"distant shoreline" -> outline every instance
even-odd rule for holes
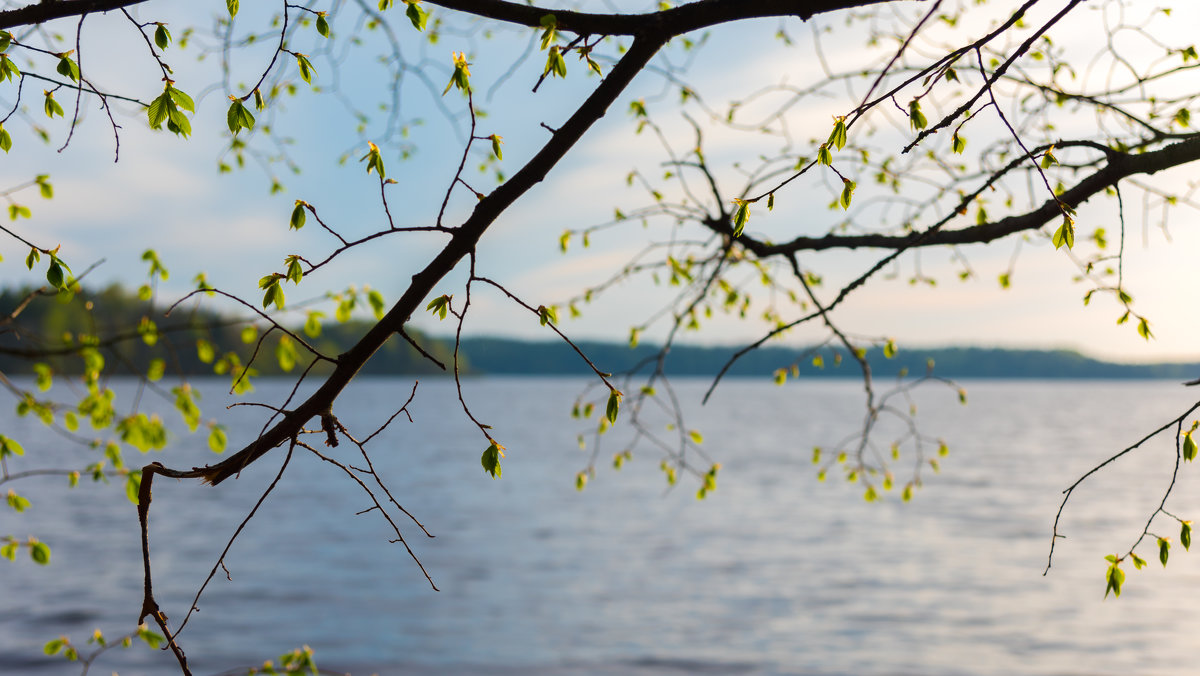
[[[934,375],[957,378],[1033,380],[1038,379],[1176,379],[1184,382],[1200,377],[1200,362],[1125,364],[1093,359],[1071,349],[1039,350],[970,347],[910,348],[900,346],[894,358],[886,359],[881,348],[870,349],[866,356],[874,377],[895,377],[904,369],[911,375],[923,375],[932,359]],[[585,375],[592,372],[570,346],[560,341],[532,341],[494,337],[463,337],[461,350],[474,373],[484,375]],[[726,376],[770,377],[780,368],[806,377],[861,378],[860,370],[844,350],[829,348],[765,346],[742,356],[730,369]],[[675,344],[665,359],[665,373],[675,376],[715,376],[739,348],[732,346],[700,346]],[[575,342],[599,369],[619,374],[633,370],[650,372],[645,362],[659,350],[657,345],[643,344],[634,348],[622,343],[584,340]]]
[[[912,375],[924,374],[931,359],[934,375],[948,378],[1065,379],[1173,379],[1182,382],[1200,378],[1200,361],[1129,364],[1094,359],[1071,349],[1015,349],[972,347],[910,347],[901,343],[890,360],[879,345],[865,352],[872,372],[878,379],[895,377],[903,370]],[[39,362],[57,375],[79,375],[85,362],[73,348],[80,337],[66,330],[70,327],[90,327],[91,338],[101,343],[154,313],[151,304],[116,286],[97,291],[80,292],[71,302],[32,303],[22,311],[23,330],[0,334],[0,372],[10,376],[33,373]],[[163,323],[161,339],[148,343],[134,336],[101,349],[111,375],[146,373],[155,360],[166,363],[185,377],[213,373],[215,357],[232,354],[244,365],[255,355],[254,368],[262,378],[304,366],[281,356],[280,332],[269,333],[260,344],[257,330],[251,329],[248,337],[240,324],[212,311],[196,310],[174,324]],[[593,371],[571,345],[560,339],[527,340],[508,337],[466,336],[461,341],[458,366],[460,373],[491,375],[593,375]],[[781,374],[799,377],[861,378],[856,361],[844,349],[784,346],[774,342],[747,353],[731,365],[725,377],[773,378]],[[420,353],[398,335],[383,345],[362,370],[363,375],[415,374],[425,376],[446,374],[455,357],[452,337],[431,336],[410,328],[408,337],[423,347]],[[600,371],[615,373],[651,373],[659,347],[646,342],[633,347],[626,342],[579,339],[574,342]],[[716,377],[745,344],[714,346],[674,344],[664,362],[664,371],[671,376]],[[318,332],[304,333],[306,342],[322,354],[332,356],[349,350],[372,324],[354,318],[347,322],[325,322]],[[0,290],[0,310],[9,311],[21,304],[30,290]],[[328,364],[317,364],[312,376],[327,374]]]

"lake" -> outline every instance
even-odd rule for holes
[[[575,474],[588,464],[575,436],[592,428],[567,416],[582,379],[476,378],[463,387],[472,411],[507,448],[501,480],[491,480],[480,468],[484,437],[464,422],[451,381],[422,380],[411,408],[371,443],[373,461],[399,501],[437,537],[427,538],[409,522],[397,522],[441,591],[435,592],[374,511],[357,485],[331,466],[301,451],[226,558],[231,580],[218,573],[180,639],[197,675],[248,667],[307,643],[324,669],[364,674],[793,674],[809,676],[1194,674],[1195,632],[1200,625],[1200,555],[1183,551],[1175,524],[1160,519],[1156,532],[1174,537],[1169,567],[1160,566],[1152,540],[1138,551],[1151,565],[1128,574],[1121,599],[1105,598],[1105,554],[1127,551],[1162,498],[1175,462],[1169,435],[1116,463],[1078,489],[1064,515],[1053,570],[1043,577],[1060,492],[1094,465],[1183,411],[1198,393],[1169,381],[967,381],[970,406],[960,406],[953,390],[929,386],[916,394],[921,432],[945,439],[951,452],[907,505],[893,492],[874,504],[835,470],[822,484],[811,461],[813,445],[827,445],[854,431],[862,417],[861,385],[852,381],[798,380],[778,388],[763,380],[724,381],[706,407],[699,404],[708,380],[674,381],[689,424],[704,433],[703,449],[723,465],[716,492],[699,502],[693,477],[669,491],[652,447],[639,448],[619,473],[610,466],[623,432],[615,429],[584,492],[575,491]],[[130,630],[140,608],[142,572],[136,511],[117,482],[66,489],[63,478],[33,478],[8,484],[34,502],[26,513],[1,512],[0,533],[35,534],[54,548],[52,565],[0,561],[0,674],[79,674],[79,667],[40,654],[43,643],[64,633],[81,646],[97,627],[112,637]],[[157,599],[176,626],[230,535],[274,477],[285,452],[278,448],[242,475],[215,488],[157,477],[150,525]],[[335,412],[361,439],[407,399],[413,380],[378,378],[355,382]],[[5,412],[0,428],[28,451],[10,469],[82,466],[90,453],[46,433],[40,423]],[[220,416],[235,447],[258,432],[262,409],[224,409],[226,382],[201,381],[205,417]],[[165,454],[126,454],[136,464],[156,459],[176,468],[213,461],[203,434],[189,435],[163,402],[146,400],[170,419],[176,438]],[[176,674],[170,654],[137,647],[105,653],[90,673]],[[1185,518],[1200,517],[1200,467],[1185,465],[1168,508]],[[262,380],[251,399],[278,402],[291,383]],[[328,452],[350,461],[352,448],[345,444]],[[130,383],[116,387],[128,407]]]

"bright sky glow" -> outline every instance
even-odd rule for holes
[[[33,208],[33,219],[10,224],[17,232],[60,250],[77,273],[95,261],[106,261],[87,278],[93,286],[117,282],[132,288],[146,280],[141,251],[154,247],[173,273],[163,297],[173,298],[193,288],[192,277],[202,270],[216,287],[254,301],[259,277],[279,269],[286,254],[322,259],[334,240],[312,223],[298,234],[287,229],[293,200],[304,199],[346,237],[371,233],[384,222],[376,182],[357,161],[366,148],[334,96],[302,92],[267,123],[299,142],[289,150],[304,172],[293,176],[282,167],[217,174],[217,161],[227,141],[224,92],[192,84],[219,82],[219,52],[196,64],[194,46],[187,52],[167,51],[181,86],[195,96],[198,110],[189,141],[147,130],[144,114],[132,105],[120,119],[120,161],[113,164],[113,138],[102,110],[85,100],[86,120],[62,154],[66,123],[37,120],[53,134],[49,147],[23,134],[0,170],[0,186],[20,184],[36,174],[49,173],[57,194],[50,202],[22,192],[13,198]],[[962,282],[947,250],[907,254],[887,278],[877,278],[836,313],[844,329],[856,335],[893,337],[904,346],[972,345],[1076,348],[1095,356],[1124,361],[1200,360],[1196,251],[1200,250],[1200,215],[1184,206],[1173,211],[1164,230],[1157,209],[1144,221],[1142,203],[1127,204],[1129,223],[1124,274],[1139,311],[1151,320],[1155,338],[1146,343],[1130,325],[1116,326],[1121,309],[1107,297],[1082,306],[1086,286],[1072,281],[1078,269],[1044,237],[963,248],[974,276]],[[562,302],[609,277],[649,241],[665,234],[634,225],[594,234],[586,251],[574,240],[567,255],[559,254],[559,233],[608,220],[616,207],[629,212],[647,203],[645,191],[624,182],[631,168],[659,176],[664,153],[648,131],[638,136],[624,104],[644,97],[676,147],[687,150],[691,131],[675,109],[679,91],[648,71],[544,183],[500,219],[481,244],[479,273],[503,283],[533,306]],[[529,92],[542,69],[538,53],[506,75],[530,34],[504,29],[491,40],[470,42],[448,34],[431,47],[410,30],[399,36],[412,61],[425,53],[437,66],[422,71],[436,90],[448,79],[451,50],[470,50],[477,107],[488,111],[477,133],[504,136],[503,170],[511,174],[547,137],[540,123],[555,127],[595,83],[573,60],[568,80],[547,80],[536,95]],[[796,44],[790,47],[773,38],[777,22],[759,22],[716,30],[683,78],[717,111],[769,83],[806,84],[820,77],[809,27],[793,19],[785,25]],[[452,93],[443,101],[458,118],[453,124],[435,107],[443,102],[412,85],[405,89],[406,106],[426,123],[412,129],[413,159],[387,155],[389,176],[397,178],[387,197],[398,226],[431,224],[460,155],[464,136],[461,98]],[[444,239],[434,235],[390,236],[353,252],[287,293],[290,304],[353,285],[371,285],[392,301]],[[639,324],[670,302],[670,290],[645,283],[620,285],[584,309],[583,318],[562,322],[571,337],[622,340]],[[782,197],[775,212],[756,209],[749,228],[765,233],[824,233],[841,215],[824,209],[830,198],[811,185]],[[157,95],[137,43],[114,49],[94,29],[83,51],[110,91],[132,86],[145,101]],[[481,289],[474,295],[466,333],[550,338],[535,318],[495,291]],[[779,138],[752,138],[706,123],[706,151],[721,179],[738,175],[731,163],[778,150]],[[881,252],[834,252],[804,258],[824,279],[826,296],[873,264]],[[384,69],[364,58],[346,61],[338,75],[342,93],[367,108],[380,94]],[[827,135],[831,117],[856,105],[861,86],[793,117],[797,141]],[[733,344],[757,339],[766,329],[762,322],[730,320],[719,313],[686,342]],[[0,242],[0,284],[38,283],[40,276],[23,268],[24,248],[8,238]],[[863,48],[862,30],[823,34],[826,59],[839,70]],[[169,19],[173,30],[223,7],[207,2],[202,9],[150,4],[136,9],[143,17],[185,12]],[[1115,240],[1118,220],[1108,202],[1079,210],[1081,234],[1103,225]],[[1053,33],[1061,41],[1088,40],[1101,16],[1084,11],[1073,28]],[[1143,179],[1170,191],[1186,191],[1189,168]],[[1185,2],[1162,29],[1200,26],[1200,10]],[[235,55],[234,80],[256,78],[258,50]],[[468,213],[474,198],[460,190],[448,208],[448,224]],[[421,316],[414,324],[433,333],[448,334],[451,327]],[[334,69],[317,60],[317,83],[333,83]],[[486,192],[495,182],[485,175],[467,173],[474,187]],[[1064,110],[1059,126],[1096,124]],[[1018,250],[1008,290],[997,283]],[[1078,64],[1083,78],[1104,72],[1101,64]],[[917,267],[938,286],[908,283]],[[270,175],[278,175],[288,189],[269,196]],[[800,345],[818,334],[800,330],[785,339]],[[461,273],[443,291],[461,295]],[[819,27],[840,25],[840,16],[817,21]],[[662,326],[646,331],[647,340],[662,336]],[[683,51],[672,48],[669,59],[683,61]]]

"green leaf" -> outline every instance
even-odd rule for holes
[[[407,7],[405,13],[414,27],[419,31],[424,31],[428,19],[428,15],[419,5],[419,0],[406,0]]]
[[[148,629],[145,624],[139,626],[137,633],[138,638],[144,641],[147,645],[153,649],[157,649],[161,644],[165,642],[165,638],[161,635]]]
[[[148,122],[152,129],[160,129],[163,122],[167,120],[169,116],[169,107],[172,103],[169,95],[164,90],[164,93],[155,98],[151,103],[147,109]]]
[[[319,337],[322,329],[321,320],[325,315],[319,311],[310,311],[307,316],[304,327],[305,334],[313,338]]]
[[[1185,548],[1185,550],[1189,550],[1191,542],[1191,522],[1186,520],[1181,522],[1181,530],[1180,537],[1181,543]]]
[[[623,396],[622,393],[615,389],[611,389],[606,408],[606,416],[609,422],[615,424],[617,419],[621,400]]]
[[[12,541],[0,547],[0,556],[14,562],[19,545],[16,541]]]
[[[240,130],[245,129],[249,130],[253,128],[255,124],[255,118],[245,106],[241,100],[235,97],[231,97],[231,104],[227,112],[227,124],[232,134],[236,135]]]
[[[443,295],[434,299],[427,305],[426,309],[436,316],[441,320],[446,319],[449,309],[450,302],[452,297],[449,295]]]
[[[169,32],[164,24],[159,23],[154,34],[154,41],[160,50],[166,50],[170,42],[171,37]]]
[[[1145,340],[1149,340],[1152,336],[1149,326],[1148,320],[1143,317],[1139,317],[1139,321],[1137,330],[1140,336],[1142,336]]]
[[[7,494],[6,501],[8,506],[19,513],[24,511],[30,507],[30,501],[26,498],[19,495],[10,489]]]
[[[297,353],[293,339],[289,336],[283,334],[276,345],[275,352],[277,361],[282,371],[289,372],[295,368],[297,357]]]
[[[187,93],[172,86],[168,85],[165,92],[178,107],[189,112],[195,112],[195,105],[193,100]]]
[[[890,359],[894,358],[897,353],[897,348],[895,343],[893,339],[888,339],[885,344],[883,348],[883,353],[886,359]]]
[[[1106,573],[1106,580],[1107,584],[1105,594],[1105,599],[1111,591],[1115,597],[1119,597],[1121,592],[1121,587],[1125,579],[1125,573],[1120,568],[1118,562],[1113,561],[1110,565]]]
[[[952,135],[952,151],[956,154],[962,154],[965,150],[967,142],[963,137],[959,135],[957,131]]]
[[[1184,440],[1182,446],[1183,459],[1190,462],[1195,459],[1198,450],[1197,445],[1190,432],[1186,432],[1184,435]]]
[[[492,440],[490,445],[483,453],[481,457],[481,462],[483,469],[495,479],[501,478],[501,467],[499,459],[503,456],[504,447]]]
[[[11,45],[12,41],[12,37],[10,33],[6,31],[0,31],[0,52],[7,52]]]
[[[540,40],[540,50],[546,50],[554,41],[556,36],[557,22],[556,17],[552,14],[548,14],[541,17],[539,23],[543,30]]]
[[[356,295],[350,294],[345,298],[340,300],[335,311],[335,318],[340,323],[344,323],[350,320],[352,312],[356,305]]]
[[[1165,538],[1158,538],[1157,542],[1159,550],[1159,560],[1164,567],[1166,566],[1169,558],[1170,541]]]
[[[919,99],[914,98],[909,104],[909,114],[911,127],[918,131],[924,129],[928,124],[927,120],[921,110]]]
[[[716,490],[717,486],[717,474],[721,467],[720,463],[715,463],[703,477],[703,481],[698,498],[703,499],[708,493]]]
[[[368,292],[367,297],[368,302],[372,309],[374,316],[378,319],[382,319],[386,311],[386,306],[385,299],[379,291],[373,289]]]
[[[11,455],[24,456],[24,449],[18,442],[4,435],[0,435],[0,457]]]
[[[11,150],[12,146],[11,134],[0,125],[0,149],[7,153]]]
[[[158,338],[158,334],[156,324],[146,316],[143,316],[140,321],[137,330],[143,341],[146,345],[151,346],[155,345]]]
[[[488,137],[491,140],[493,153],[498,160],[502,160],[502,151],[501,147],[502,143],[502,137],[496,134],[493,134]]]
[[[222,453],[225,449],[227,445],[227,435],[224,426],[220,425],[213,425],[210,430],[207,441],[209,448],[215,453]]]
[[[557,45],[550,48],[543,74],[551,74],[557,77],[566,77],[567,70],[562,53]]]
[[[264,309],[274,304],[276,308],[282,310],[284,306],[285,296],[277,279],[274,283],[266,287],[262,305]]]
[[[49,546],[42,542],[31,539],[30,550],[31,559],[36,563],[40,565],[47,565],[50,563],[51,553]]]
[[[60,57],[56,69],[59,74],[77,83],[80,78],[80,71],[77,63],[69,57],[70,52],[58,55]]]
[[[1139,570],[1147,565],[1146,561],[1134,553],[1131,553],[1130,555],[1134,564],[1135,568]]]
[[[696,430],[690,430],[688,434],[691,441],[698,445],[702,444],[704,440],[700,432]]]
[[[856,184],[848,179],[843,179],[843,189],[839,199],[839,203],[844,210],[847,210],[851,203],[853,192],[856,186]]]
[[[443,92],[443,97],[452,87],[456,87],[465,94],[470,91],[469,79],[469,66],[464,53],[452,52],[452,56],[454,64],[454,71],[450,80]]]
[[[305,224],[306,220],[306,212],[305,207],[306,203],[298,199],[291,214],[289,225],[289,229],[297,230],[301,229]]]
[[[165,374],[166,365],[164,359],[156,358],[151,360],[148,366],[146,376],[149,381],[156,382],[162,379]]]
[[[320,35],[326,38],[330,38],[330,28],[326,16],[326,12],[319,12],[316,21],[316,29]]]
[[[239,0],[226,0],[227,8],[229,14],[231,18],[235,17],[239,10]]]
[[[62,651],[67,644],[65,637],[60,638],[49,641],[43,646],[44,655],[51,656],[55,655]]]
[[[372,170],[376,171],[381,179],[385,176],[384,166],[379,148],[372,142],[368,142],[368,153],[361,158],[360,161],[367,161],[367,173],[370,174]]]
[[[213,346],[208,340],[202,339],[198,339],[196,342],[197,354],[199,360],[206,364],[211,364],[215,357],[215,351]]]
[[[742,233],[748,220],[749,212],[749,201],[735,198],[731,201],[737,206],[733,219],[733,237],[739,237]]]
[[[47,116],[52,119],[56,115],[61,117],[66,116],[61,106],[53,97],[53,92],[45,91],[44,110]]]
[[[1064,221],[1059,227],[1053,236],[1052,241],[1056,249],[1058,249],[1065,245],[1069,249],[1073,248],[1075,232],[1073,220],[1064,217]]]
[[[835,123],[834,128],[829,137],[826,143],[827,146],[832,146],[839,150],[843,149],[847,142],[847,129],[844,116],[835,117]]]
[[[583,491],[587,484],[588,480],[588,474],[582,471],[577,474],[575,480],[575,486],[577,491]]]
[[[4,54],[0,54],[0,81],[8,80],[11,81],[18,81],[21,76],[21,72],[14,62]]]
[[[286,278],[295,284],[299,284],[302,279],[304,274],[300,259],[296,254],[288,257],[284,260],[287,267]]]
[[[307,83],[311,84],[312,78],[317,72],[305,54],[296,53],[295,56],[301,78]]]
[[[64,274],[58,259],[52,256],[50,265],[47,270],[46,279],[51,286],[57,289],[62,289],[64,281]]]
[[[139,505],[139,495],[141,480],[141,473],[135,471],[126,475],[125,488],[127,498],[133,505]]]

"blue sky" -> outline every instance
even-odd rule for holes
[[[166,51],[179,86],[197,97],[192,139],[148,131],[143,113],[128,105],[120,122],[120,162],[113,164],[113,134],[97,105],[85,103],[86,119],[67,149],[58,154],[67,124],[39,119],[54,135],[49,147],[18,131],[25,125],[10,121],[16,145],[0,169],[2,185],[15,185],[37,174],[50,174],[57,196],[48,202],[26,192],[13,197],[32,208],[34,217],[11,226],[46,247],[62,244],[61,254],[77,271],[103,258],[91,280],[135,286],[146,279],[140,252],[154,247],[172,271],[163,296],[185,293],[197,271],[205,271],[213,285],[254,300],[259,276],[280,270],[288,253],[321,259],[333,240],[312,222],[299,234],[286,227],[294,199],[307,200],[346,238],[372,232],[384,222],[376,181],[356,162],[366,147],[334,96],[301,91],[278,108],[274,133],[297,138],[292,154],[305,171],[295,176],[277,168],[288,190],[270,196],[270,172],[254,167],[222,175],[215,170],[227,137],[224,92],[204,86],[218,80],[218,53],[197,64],[190,52]],[[1150,319],[1156,339],[1144,342],[1130,325],[1117,326],[1118,306],[1104,299],[1083,307],[1084,286],[1072,281],[1078,269],[1044,240],[1023,243],[1007,290],[996,279],[1010,267],[1016,240],[965,248],[976,276],[960,283],[947,251],[920,253],[921,271],[940,280],[936,287],[908,284],[915,258],[906,255],[892,279],[881,277],[846,303],[837,316],[844,329],[857,335],[894,337],[901,346],[959,344],[1078,348],[1092,355],[1129,361],[1200,358],[1195,300],[1196,213],[1178,209],[1166,230],[1142,226],[1139,205],[1127,240],[1125,274],[1139,310]],[[637,135],[625,107],[631,99],[646,98],[675,141],[689,134],[657,74],[647,72],[546,181],[500,219],[481,244],[479,272],[502,282],[532,305],[557,303],[604,279],[656,234],[636,227],[595,235],[587,251],[576,245],[564,257],[557,248],[560,231],[605,221],[616,206],[628,211],[645,204],[644,192],[624,184],[631,168],[657,173],[663,155],[647,134]],[[451,51],[471,51],[478,106],[488,112],[477,133],[504,136],[503,170],[512,173],[546,136],[539,123],[558,124],[594,83],[572,57],[568,80],[548,80],[536,95],[530,92],[544,58],[535,54],[505,79],[505,73],[529,42],[530,32],[500,31],[489,41],[447,35],[428,46],[411,29],[398,32],[407,58],[426,56],[441,66],[422,71],[438,87],[448,78]],[[787,25],[798,45],[788,48],[772,38],[778,22],[755,22],[715,32],[685,77],[717,109],[768,82],[811,80],[816,74],[806,26],[794,20]],[[431,223],[462,149],[462,118],[448,119],[434,105],[439,101],[415,82],[402,90],[407,111],[425,121],[412,131],[417,153],[404,162],[389,149],[388,172],[399,183],[389,188],[389,204],[398,226]],[[403,234],[351,252],[288,292],[289,303],[365,283],[393,300],[442,240],[439,236]],[[135,37],[127,25],[103,16],[84,35],[85,68],[95,69],[97,81],[148,100],[162,90],[159,77],[137,41],[114,41],[100,23]],[[562,323],[571,336],[625,340],[630,328],[655,312],[669,297],[649,284],[625,284],[586,308],[583,318]],[[549,337],[535,319],[498,294],[481,290],[474,296],[468,333]],[[834,221],[823,211],[827,196],[804,191],[787,196],[773,214],[755,212],[750,228],[768,232],[821,231]],[[387,69],[369,59],[371,44],[340,67],[341,91],[369,110],[386,90]],[[778,144],[710,129],[708,151],[722,176],[734,177],[733,161]],[[880,256],[879,252],[834,252],[807,259],[832,285],[856,277]],[[718,317],[688,341],[730,344],[758,338],[764,325]],[[0,241],[0,282],[14,284],[39,280],[21,265],[26,250],[13,241]],[[825,135],[831,115],[854,106],[849,95],[797,119]],[[177,36],[191,16],[171,14],[176,8],[151,4],[136,8],[141,20],[166,20]],[[862,35],[836,33],[825,40],[831,61],[855,57]],[[236,55],[234,83],[255,78],[266,52],[262,47]],[[1116,218],[1107,207],[1081,210],[1081,223],[1105,223],[1112,237]],[[474,199],[459,190],[448,211],[448,223],[467,213]],[[332,67],[316,59],[318,85],[332,83]],[[1155,179],[1156,183],[1182,188],[1186,171]],[[442,334],[451,328],[421,316],[415,325]],[[446,282],[444,292],[461,297],[461,273]],[[490,187],[489,178],[468,172],[467,179],[481,191]],[[787,337],[796,344],[820,337],[820,333],[800,331]],[[40,118],[40,97],[25,92],[32,117]],[[462,99],[451,93],[444,101],[456,113],[462,112]],[[334,33],[352,29],[334,17]],[[239,23],[260,20],[245,10]]]

